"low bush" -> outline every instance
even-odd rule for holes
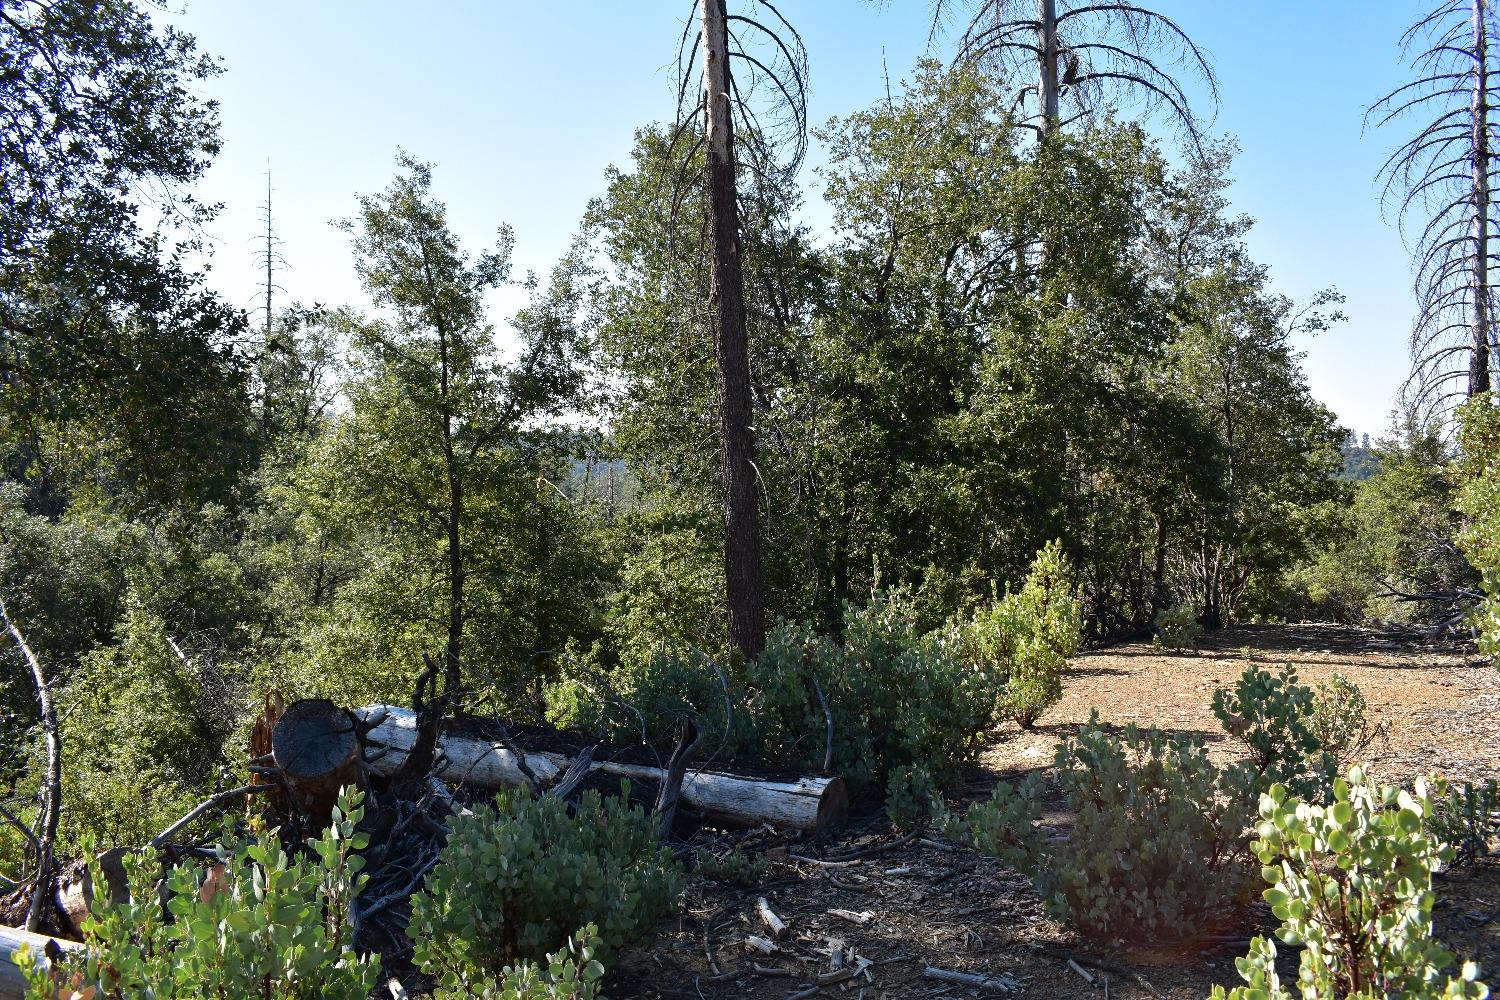
[[[1254,774],[1257,794],[1280,782],[1304,797],[1318,797],[1326,775],[1321,746],[1314,730],[1317,701],[1313,690],[1300,683],[1296,668],[1286,664],[1275,674],[1254,664],[1248,666],[1232,689],[1221,688],[1213,695],[1212,710],[1226,731],[1245,745]],[[1325,723],[1331,730],[1340,725],[1331,713]]]
[[[1433,836],[1453,849],[1452,868],[1467,865],[1487,856],[1500,840],[1500,788],[1492,778],[1479,786],[1470,783],[1449,787],[1435,799],[1428,820],[1429,830]]]
[[[1376,787],[1357,766],[1334,784],[1331,804],[1323,806],[1300,800],[1279,783],[1261,798],[1255,851],[1270,887],[1263,893],[1281,924],[1277,935],[1288,944],[1301,946],[1298,983],[1302,997],[1383,998],[1487,997],[1474,963],[1466,963],[1456,977],[1447,972],[1455,958],[1432,937],[1432,874],[1452,856],[1452,849],[1428,834],[1426,828],[1434,803],[1420,782],[1414,794],[1390,786]],[[1282,986],[1276,968],[1276,948],[1266,937],[1255,938],[1248,956],[1235,964],[1246,985],[1228,991],[1216,986],[1211,995],[1214,1000],[1289,1000],[1292,994]]]
[[[410,932],[418,965],[441,981],[459,983],[496,982],[517,969],[518,960],[539,961],[565,946],[574,930],[587,923],[598,929],[587,950],[602,961],[610,951],[641,938],[673,909],[680,886],[680,868],[658,843],[653,818],[621,797],[602,798],[595,792],[584,793],[575,809],[557,798],[507,790],[497,796],[493,807],[481,805],[452,819],[449,839],[423,891],[413,898]]]
[[[695,854],[694,869],[699,876],[710,881],[741,888],[750,888],[760,883],[765,875],[768,865],[762,856],[748,854],[737,846],[727,853],[719,854],[700,848]]]
[[[1214,925],[1247,899],[1252,874],[1246,849],[1249,813],[1244,770],[1220,771],[1211,763],[1201,740],[1127,728],[1121,738],[1106,732],[1095,714],[1076,736],[1059,746],[1055,762],[1067,809],[1078,817],[1067,839],[1053,840],[1038,828],[1044,786],[1035,774],[1020,786],[1001,784],[990,801],[971,810],[962,826],[975,847],[1029,874],[1056,913],[1083,931],[1110,940],[1180,939]]]
[[[1326,758],[1323,769],[1335,774],[1344,773],[1353,765],[1361,763],[1366,752],[1378,741],[1388,736],[1388,726],[1369,719],[1367,702],[1360,688],[1341,674],[1335,673],[1329,683],[1318,686],[1308,730]]]
[[[527,961],[521,961],[502,970],[498,978],[493,978],[472,962],[458,961],[447,966],[431,994],[432,1000],[598,1000],[604,967],[593,957],[600,945],[596,928],[588,924],[562,949],[547,956],[545,966]],[[461,955],[465,949],[467,942],[454,942],[454,955]]]
[[[1160,611],[1155,618],[1156,633],[1155,638],[1156,643],[1178,651],[1189,648],[1196,652],[1203,630],[1193,609],[1189,606],[1182,605]]]
[[[360,850],[368,844],[365,835],[354,832],[362,813],[358,793],[342,793],[332,826],[312,846],[315,859],[286,857],[273,833],[252,842],[221,850],[219,863],[207,868],[189,864],[176,866],[166,877],[169,918],[163,913],[157,890],[158,870],[154,860],[136,854],[125,859],[131,898],[122,904],[98,898],[83,928],[87,948],[60,961],[51,969],[23,950],[18,959],[28,981],[27,1000],[49,1000],[74,994],[119,1000],[148,996],[160,1000],[197,1000],[201,997],[364,1000],[378,982],[379,960],[356,955],[350,947],[349,906],[362,885]],[[94,885],[104,885],[102,873],[93,870]]]
[[[944,812],[944,804],[940,789],[926,768],[914,765],[892,771],[888,778],[886,794],[886,811],[893,828],[899,831],[911,831],[923,826]]]
[[[1462,409],[1460,484],[1456,506],[1468,522],[1458,541],[1471,564],[1479,572],[1484,597],[1473,610],[1471,620],[1481,652],[1500,663],[1500,396],[1492,393],[1469,401]]]

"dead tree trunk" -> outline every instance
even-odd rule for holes
[[[710,296],[715,338],[724,502],[724,553],[729,639],[748,659],[760,654],[765,642],[764,608],[747,327],[732,120],[726,0],[700,0],[704,92],[707,138],[707,202],[712,239]]]
[[[36,874],[25,924],[26,931],[35,932],[40,927],[44,902],[52,897],[50,890],[55,868],[54,851],[61,810],[61,756],[60,731],[49,681],[41,664],[10,615],[4,601],[0,598],[0,615],[30,670],[36,690],[47,754],[46,770],[40,793],[42,811],[33,833],[36,853]]]
[[[1474,0],[1472,18],[1475,70],[1471,102],[1472,132],[1473,237],[1474,241],[1471,299],[1471,341],[1468,395],[1472,397],[1488,391],[1491,387],[1489,354],[1490,304],[1488,239],[1490,190],[1489,175],[1491,157],[1488,139],[1488,31],[1485,0]]]
[[[769,779],[722,772],[698,771],[686,773],[681,782],[680,801],[713,821],[741,826],[767,823],[794,829],[816,830],[841,821],[847,813],[848,798],[845,780],[836,776],[806,776],[794,779]],[[574,760],[570,754],[508,746],[480,737],[445,731],[438,741],[446,764],[438,776],[454,787],[465,784],[486,788],[532,785],[532,776],[542,784],[550,783],[569,770]],[[369,733],[370,744],[384,747],[381,755],[369,762],[370,773],[385,776],[394,773],[417,741],[417,716],[411,710],[394,706],[371,705],[355,711],[361,719],[383,718]],[[668,769],[643,764],[594,759],[592,768],[609,776],[659,784],[669,781]]]
[[[299,808],[317,823],[324,823],[331,815],[342,787],[359,783],[362,763],[362,749],[353,713],[325,699],[294,701],[279,718],[272,732],[272,751],[277,766],[283,774]]]
[[[1041,117],[1041,135],[1044,140],[1056,130],[1060,122],[1059,81],[1059,51],[1056,0],[1038,0],[1038,21],[1037,30],[1039,71],[1038,94]]]

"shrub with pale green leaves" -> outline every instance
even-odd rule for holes
[[[749,854],[740,847],[736,846],[726,853],[718,854],[703,848],[696,850],[694,858],[694,869],[697,875],[704,879],[739,888],[750,888],[760,883],[765,875],[768,866],[763,856]]]
[[[601,945],[595,928],[592,924],[586,926],[561,949],[547,956],[545,965],[523,960],[503,969],[497,978],[471,962],[456,961],[440,979],[431,995],[431,1000],[600,1000],[600,983],[605,968],[593,957]],[[454,942],[454,957],[463,955],[467,950],[465,942]]]
[[[1196,652],[1203,629],[1194,610],[1188,605],[1181,605],[1158,612],[1154,623],[1156,627],[1155,643],[1178,651],[1189,648]]]
[[[1270,888],[1263,894],[1281,924],[1276,935],[1287,944],[1301,946],[1298,987],[1303,998],[1483,998],[1489,994],[1471,961],[1453,975],[1454,956],[1433,938],[1433,873],[1452,858],[1452,849],[1429,834],[1427,827],[1434,801],[1421,781],[1413,794],[1393,786],[1377,786],[1356,766],[1334,784],[1332,802],[1324,806],[1300,800],[1279,783],[1261,798],[1255,850]],[[1290,1000],[1293,993],[1281,983],[1276,967],[1276,947],[1266,937],[1255,938],[1248,956],[1235,962],[1246,985],[1227,991],[1217,986],[1210,995],[1216,1000]]]
[[[350,908],[364,881],[358,852],[368,844],[365,834],[354,832],[362,814],[359,793],[345,790],[324,837],[310,843],[313,857],[287,858],[273,832],[257,840],[221,850],[219,863],[208,866],[188,863],[173,868],[166,877],[169,916],[163,911],[157,889],[158,869],[154,859],[134,854],[125,860],[130,890],[129,901],[114,904],[100,895],[83,927],[86,948],[66,957],[51,969],[23,949],[17,960],[28,980],[27,1000],[55,1000],[61,987],[112,1000],[150,997],[159,1000],[198,1000],[203,997],[267,1000],[365,1000],[378,980],[378,958],[356,955],[351,946]],[[104,885],[103,873],[93,870],[93,885]]]
[[[1128,727],[1120,738],[1101,727],[1096,712],[1076,736],[1059,746],[1055,762],[1067,809],[1078,817],[1067,838],[1054,840],[1039,828],[1044,788],[1036,774],[1020,785],[1000,784],[990,801],[972,808],[962,827],[975,847],[1030,875],[1041,895],[1058,915],[1085,932],[1110,940],[1180,939],[1214,923],[1246,899],[1252,875],[1245,846],[1250,816],[1244,769],[1222,772],[1210,762],[1202,740]]]
[[[1327,771],[1315,726],[1317,699],[1312,689],[1300,683],[1296,668],[1288,663],[1275,674],[1253,663],[1247,667],[1232,689],[1222,688],[1214,692],[1212,710],[1226,731],[1245,746],[1257,781],[1256,793],[1266,791],[1272,784],[1283,783],[1300,795],[1317,797],[1324,784]]]
[[[575,807],[550,795],[535,798],[515,789],[499,793],[493,807],[481,805],[451,819],[449,839],[422,892],[413,897],[410,929],[417,965],[449,989],[470,989],[475,983],[495,983],[521,968],[517,961],[539,961],[567,946],[570,935],[587,923],[598,932],[584,937],[591,959],[607,960],[608,952],[642,938],[675,907],[680,885],[680,868],[657,840],[654,818],[622,797],[601,798],[596,792],[585,792]]]

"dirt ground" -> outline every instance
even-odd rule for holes
[[[1013,981],[1011,995],[1029,997],[1164,997],[1201,1000],[1215,983],[1238,983],[1232,959],[1244,953],[1246,940],[1274,924],[1260,902],[1222,928],[1209,928],[1191,952],[1114,951],[1080,939],[1048,915],[1025,877],[983,857],[937,841],[896,837],[879,814],[854,817],[842,830],[808,842],[767,830],[699,839],[722,852],[733,842],[773,860],[759,885],[743,890],[690,876],[683,913],[649,945],[620,956],[606,983],[608,997],[785,1000],[804,997],[903,998],[998,996],[1002,992],[928,977],[928,968]],[[1500,713],[1500,673],[1447,648],[1426,644],[1419,633],[1322,625],[1236,627],[1206,638],[1199,653],[1174,654],[1146,645],[1125,645],[1083,654],[1074,661],[1062,701],[1028,734],[1010,724],[997,733],[968,792],[977,798],[998,781],[1050,764],[1056,744],[1097,709],[1105,722],[1201,733],[1221,761],[1237,753],[1208,708],[1214,688],[1233,683],[1248,661],[1295,664],[1304,683],[1318,685],[1340,672],[1361,686],[1373,715],[1390,724],[1389,738],[1372,749],[1372,769],[1385,780],[1404,780],[1436,770],[1461,781],[1500,777],[1500,751],[1494,744]],[[1500,866],[1494,860],[1438,880],[1437,930],[1448,947],[1500,979]],[[787,928],[776,940],[756,910],[761,897]],[[765,938],[774,950],[763,954],[746,946],[749,935]],[[1295,961],[1283,968],[1295,982]],[[860,852],[852,861],[825,863]]]

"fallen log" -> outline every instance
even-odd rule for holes
[[[794,780],[773,780],[706,770],[688,773],[682,780],[681,801],[712,820],[738,825],[768,824],[802,830],[819,830],[846,817],[849,797],[842,777],[805,776]],[[528,785],[527,778],[514,753],[494,741],[450,731],[440,736],[439,745],[447,762],[440,776],[451,786],[467,784],[485,788]],[[384,713],[384,719],[369,732],[370,740],[387,748],[371,755],[368,765],[372,773],[387,777],[395,771],[416,741],[416,716],[411,710],[395,706],[371,705],[354,712],[361,719],[374,720]],[[517,747],[527,767],[542,783],[551,783],[571,766],[572,755]],[[661,784],[668,776],[664,768],[595,758],[593,770],[615,777]]]
[[[48,943],[53,941],[63,952],[81,948],[82,944],[32,933],[19,928],[0,926],[0,1000],[23,1000],[26,994],[27,984],[15,960],[23,945],[28,947],[33,955],[45,960]]]

